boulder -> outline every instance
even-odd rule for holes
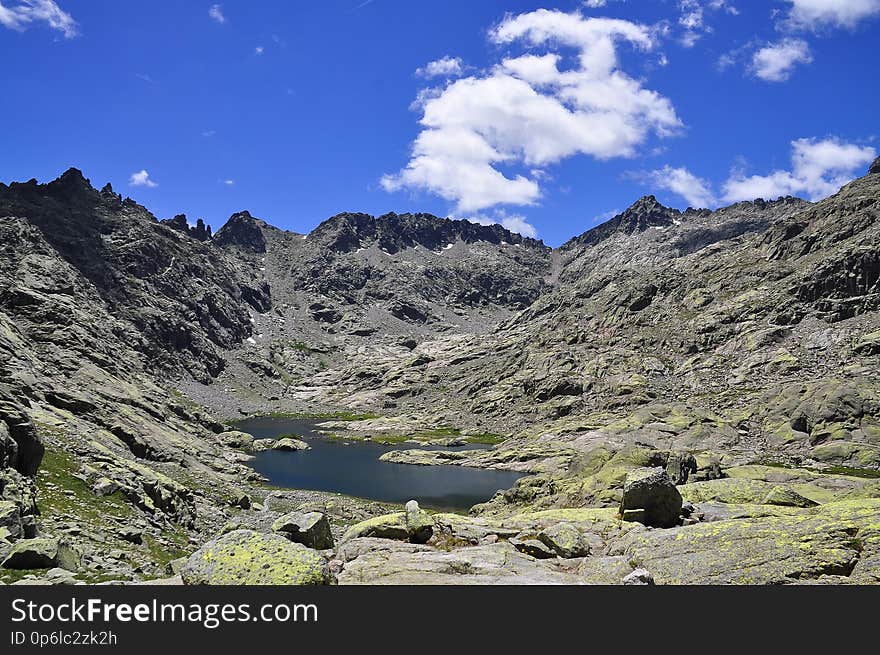
[[[557,557],[557,554],[543,542],[536,539],[526,539],[510,538],[509,543],[518,551],[536,559],[552,559]]]
[[[429,541],[433,535],[434,529],[434,523],[432,519],[425,511],[421,510],[416,500],[410,500],[405,507],[405,521],[409,539],[413,543],[425,543]]]
[[[301,440],[292,438],[283,438],[278,440],[273,448],[274,450],[290,452],[305,450],[309,450],[310,446],[305,442]]]
[[[141,530],[130,528],[124,528],[119,531],[119,536],[126,541],[138,545],[143,543],[143,534]]]
[[[3,530],[7,539],[11,541],[16,540],[22,537],[24,532],[22,524],[20,509],[16,503],[9,501],[4,501],[0,500],[0,530]]]
[[[407,528],[405,511],[372,518],[353,525],[346,531],[341,539],[341,543],[345,543],[353,539],[369,537],[402,541],[409,541],[409,532]]]
[[[664,468],[640,468],[629,472],[626,478],[619,513],[625,521],[635,521],[651,527],[669,528],[679,524],[683,500],[681,495]]]
[[[585,539],[583,533],[574,526],[567,523],[562,523],[547,528],[540,532],[537,538],[558,556],[566,559],[586,557],[590,554],[590,546]]]
[[[626,586],[653,586],[655,583],[652,575],[647,569],[639,568],[623,578],[622,584]]]
[[[305,450],[309,450],[310,446],[305,442],[301,440],[287,437],[280,439],[261,439],[253,442],[252,449],[257,452],[272,450],[291,452]]]
[[[254,441],[254,437],[247,433],[239,431],[228,431],[217,435],[217,439],[224,445],[229,447],[247,450],[251,448]]]
[[[679,485],[687,483],[690,477],[698,471],[697,461],[693,455],[685,453],[674,453],[669,456],[666,468],[667,472],[674,485]]]
[[[50,539],[32,539],[34,540],[19,541],[11,550],[2,563],[3,568],[12,569],[46,569],[55,567],[57,563],[57,541]]]
[[[329,521],[324,513],[316,512],[291,512],[281,517],[273,523],[272,530],[293,542],[299,543],[317,550],[323,550],[333,548],[334,542]]]
[[[319,553],[300,544],[294,543],[279,535],[258,533],[248,530],[237,530],[210,541],[203,546],[190,557],[180,573],[185,585],[319,585],[328,583],[326,571],[327,561]]]

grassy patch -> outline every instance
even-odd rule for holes
[[[10,585],[23,579],[29,574],[33,574],[39,577],[46,572],[46,569],[24,570],[0,569],[0,581],[8,585]]]
[[[874,469],[856,468],[841,466],[833,466],[824,470],[815,470],[821,473],[869,479],[880,479],[880,471]]]
[[[468,435],[465,437],[468,443],[472,444],[491,445],[499,444],[506,440],[506,438],[500,435],[492,433],[481,433],[483,434]]]
[[[190,553],[186,549],[189,541],[183,531],[178,529],[174,531],[169,531],[165,533],[165,542],[161,541],[149,536],[144,535],[144,545],[149,553],[150,559],[164,571],[165,566],[171,561],[188,555]]]
[[[419,432],[417,436],[420,437],[436,438],[449,437],[457,437],[462,436],[462,432],[460,429],[448,426],[442,426],[432,429]]]
[[[71,514],[89,522],[105,522],[108,516],[123,519],[129,518],[134,514],[134,510],[120,491],[101,497],[95,495],[86,483],[75,475],[79,469],[79,464],[73,455],[59,449],[47,447],[37,477],[38,505],[42,513],[51,514]]]
[[[298,351],[307,353],[311,354],[324,352],[322,350],[314,348],[308,345],[303,342],[296,341],[288,344],[290,348]]]

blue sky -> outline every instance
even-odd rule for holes
[[[218,227],[234,212],[244,209],[283,228],[305,232],[336,212],[428,211],[439,215],[498,222],[556,245],[604,220],[649,192],[671,206],[722,205],[741,199],[792,194],[817,200],[864,171],[878,151],[876,49],[880,27],[880,0],[574,0],[554,2],[446,0],[442,3],[393,0],[252,1],[139,3],[121,0],[0,0],[0,82],[3,87],[0,180],[53,179],[70,166],[81,168],[97,187],[108,181],[162,218],[182,212]]]

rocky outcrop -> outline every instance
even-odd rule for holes
[[[429,214],[399,214],[391,213],[376,217],[365,214],[345,213],[333,217],[323,222],[309,235],[309,239],[321,244],[336,252],[351,252],[375,244],[382,250],[392,255],[417,246],[431,250],[438,250],[460,241],[471,244],[482,242],[498,245],[505,243],[546,250],[542,242],[513,233],[499,225],[483,225],[472,222],[439,218]]]
[[[649,570],[658,584],[780,584],[819,580],[874,584],[880,580],[877,555],[878,543],[876,527],[878,500],[828,504],[817,511],[792,515],[738,520],[633,534],[625,552],[632,562]]]
[[[614,235],[626,236],[645,231],[651,228],[665,228],[671,226],[676,218],[680,215],[679,211],[666,207],[659,203],[654,196],[650,195],[642,198],[635,203],[622,213],[566,243],[561,249],[566,250],[578,247],[595,245]]]
[[[196,226],[190,226],[185,214],[179,214],[170,219],[159,221],[163,224],[168,226],[177,231],[185,234],[198,241],[204,242],[211,238],[211,227],[205,224],[202,218],[197,219]]]
[[[25,410],[15,399],[10,389],[0,386],[0,469],[7,468],[14,470],[23,476],[31,478],[35,476],[43,457],[45,449],[33,423]]]
[[[266,240],[262,229],[269,227],[262,221],[253,217],[247,210],[232,215],[228,221],[217,232],[212,239],[212,243],[223,248],[228,247],[237,248],[256,253],[266,253]]]

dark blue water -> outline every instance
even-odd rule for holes
[[[298,435],[311,446],[311,450],[295,452],[268,451],[256,454],[250,465],[273,485],[290,488],[332,492],[379,501],[402,503],[415,498],[422,506],[438,509],[466,509],[491,498],[497,490],[510,488],[523,474],[509,471],[498,471],[452,466],[420,466],[381,462],[379,458],[384,452],[416,448],[428,450],[452,450],[485,449],[489,446],[472,445],[456,448],[434,447],[408,444],[382,445],[377,443],[357,441],[344,442],[321,435],[317,424],[327,420],[284,419],[261,417],[236,422],[236,428],[253,435],[256,439],[277,438],[283,435]]]

